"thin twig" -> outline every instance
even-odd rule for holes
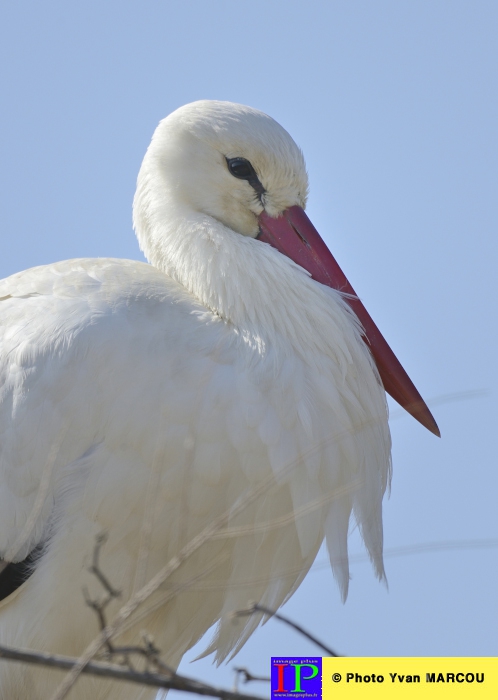
[[[440,395],[427,400],[426,404],[432,408],[436,406],[450,403],[487,397],[490,392],[486,389],[476,389],[474,390],[469,390]],[[394,420],[409,415],[405,409],[396,409],[389,412],[389,421]]]
[[[56,690],[51,700],[64,700],[84,668],[108,641],[121,630],[128,618],[194,553],[234,518],[241,513],[260,496],[266,492],[275,475],[271,474],[259,484],[239,499],[232,507],[216,518],[200,532],[186,545],[145,585],[133,594],[116,616],[100,634],[85,649],[74,666]],[[287,474],[304,459],[320,450],[328,439],[313,445],[301,455],[300,459],[290,463],[278,472],[280,478]],[[354,430],[359,430],[375,423],[375,419],[362,421],[331,436],[328,440],[338,439]]]
[[[253,674],[247,669],[244,666],[239,668],[234,668],[235,673],[240,676],[242,676],[242,683],[248,683],[254,681],[268,682],[272,681],[270,677],[262,676],[257,676]]]
[[[93,553],[92,564],[88,569],[89,573],[95,576],[105,590],[107,596],[101,600],[91,599],[86,589],[82,589],[86,603],[97,615],[99,621],[99,625],[101,632],[107,625],[107,619],[105,613],[107,606],[114,600],[121,596],[121,591],[113,587],[105,575],[100,567],[100,552],[107,539],[107,533],[102,533],[96,536],[96,541]],[[105,642],[108,657],[115,654],[115,649],[110,639]]]
[[[145,671],[150,671],[152,665],[154,672],[160,671],[171,677],[175,676],[176,671],[165,664],[160,658],[160,651],[155,645],[152,637],[146,631],[142,632],[143,646],[115,646],[109,638],[105,644],[105,651],[99,656],[108,662],[121,657],[121,664],[126,666],[131,671],[136,671],[130,657],[132,655],[138,656],[145,660],[147,664]],[[107,628],[106,608],[111,601],[121,596],[121,591],[115,589],[103,572],[100,565],[100,552],[107,539],[107,535],[103,533],[97,535],[93,555],[92,565],[88,569],[98,580],[108,595],[101,601],[90,599],[89,595],[84,591],[85,598],[88,605],[97,614],[101,633]]]
[[[143,672],[134,671],[115,664],[92,661],[85,665],[81,672],[86,674],[119,680],[162,689],[173,689],[205,696],[216,697],[222,700],[262,700],[261,697],[237,693],[209,685],[187,677],[175,674],[174,676],[147,671]],[[28,650],[5,647],[0,645],[0,658],[48,667],[70,670],[74,667],[78,660],[71,657],[35,652]]]
[[[446,551],[469,550],[478,550],[498,548],[498,539],[453,540],[438,541],[399,546],[385,549],[383,553],[384,558],[394,558],[434,552]],[[366,553],[358,553],[356,554],[349,554],[347,560],[351,563],[370,562],[370,556]],[[310,573],[325,568],[330,568],[330,560],[316,561],[310,570]],[[335,558],[333,563],[346,561],[346,558]]]
[[[99,581],[108,594],[110,599],[120,598],[122,592],[112,586],[100,567],[100,553],[101,549],[106,542],[108,537],[106,533],[102,533],[96,536],[96,544],[94,548],[92,565],[88,569]]]
[[[341,656],[328,647],[315,637],[309,632],[298,624],[286,617],[275,611],[255,603],[250,608],[243,610],[235,611],[234,616],[239,617],[252,615],[258,612],[274,617],[274,618],[283,622],[291,627],[322,649],[331,657],[337,657]]]
[[[226,526],[229,520],[242,512],[253,502],[267,490],[269,478],[265,480],[239,500],[235,505],[216,518],[197,535],[151,579],[148,583],[135,593],[121,609],[114,619],[87,647],[74,666],[53,695],[51,700],[63,700],[73,686],[82,670],[99,651],[122,627],[126,621],[144,601],[148,599],[181,565],[185,561],[216,533],[222,528]],[[282,470],[283,473],[291,469],[293,464]]]

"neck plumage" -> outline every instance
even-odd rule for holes
[[[356,345],[360,337],[360,328],[355,318],[339,293],[312,280],[307,272],[267,244],[236,233],[211,217],[194,211],[185,205],[174,203],[163,195],[161,206],[152,206],[153,199],[142,196],[137,191],[134,214],[135,228],[140,246],[150,263],[181,284],[203,305],[234,326],[247,341],[257,345],[290,347],[304,357],[314,350],[321,354],[335,354],[340,365],[351,363],[351,345]]]

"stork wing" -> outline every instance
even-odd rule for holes
[[[104,566],[114,584],[123,591],[121,605],[209,524],[224,513],[229,513],[223,529],[186,561],[165,585],[151,596],[125,632],[131,640],[145,624],[173,665],[216,621],[222,621],[210,648],[220,660],[241,646],[261,620],[257,619],[234,621],[225,615],[255,600],[275,610],[293,593],[310,567],[327,531],[334,571],[345,594],[348,582],[347,535],[351,509],[355,507],[379,575],[382,571],[381,499],[386,485],[389,455],[383,392],[369,368],[370,386],[363,386],[354,372],[343,381],[346,400],[322,371],[312,376],[302,358],[292,354],[275,357],[272,347],[263,347],[206,309],[162,273],[140,262],[105,260],[76,260],[27,271],[0,282],[0,556],[9,561],[20,562],[37,546],[46,544],[38,569],[21,590],[24,614],[33,614],[32,636],[22,646],[36,645],[37,635],[51,638],[51,648],[64,652],[64,634],[53,621],[56,610],[66,612],[84,640],[94,636],[94,621],[83,601],[82,586],[97,585],[83,567],[92,552],[95,535],[105,530],[110,537],[104,552]],[[384,421],[378,424],[364,424],[357,394],[370,392]],[[362,342],[347,351],[365,353]]]

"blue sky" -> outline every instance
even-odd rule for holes
[[[408,417],[393,419],[394,477],[391,499],[385,505],[386,549],[423,543],[490,540],[488,547],[444,550],[387,558],[389,592],[376,582],[367,563],[354,563],[350,599],[343,607],[330,572],[324,567],[312,572],[285,611],[347,655],[497,655],[496,584],[498,547],[496,425],[496,281],[498,146],[498,3],[484,0],[313,1],[277,0],[60,1],[19,1],[0,6],[0,76],[3,107],[0,114],[2,226],[0,276],[65,258],[91,256],[141,258],[131,227],[131,204],[138,167],[157,121],[180,105],[203,97],[239,101],[264,110],[282,123],[305,151],[311,182],[309,214],[426,400],[463,392],[458,400],[440,402],[433,408],[443,436],[439,441]],[[241,652],[235,663],[265,673],[270,655],[316,653],[309,643],[272,621]],[[220,683],[231,683],[231,667],[214,671],[204,660],[181,670]],[[353,534],[352,552],[363,551]]]

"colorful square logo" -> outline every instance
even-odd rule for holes
[[[322,696],[322,657],[271,657],[271,700],[276,700],[298,698],[307,698],[320,700]]]

